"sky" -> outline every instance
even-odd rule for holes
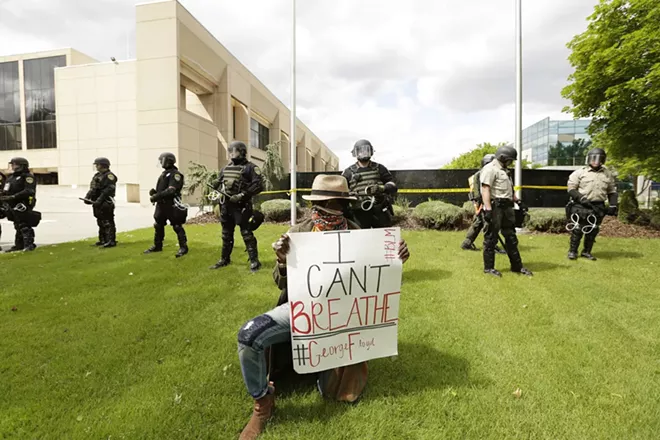
[[[514,142],[515,130],[515,0],[411,0],[407,2],[388,0],[297,0],[297,115],[340,159],[341,168],[353,162],[350,151],[356,139],[370,139],[376,152],[373,159],[392,169],[436,169],[481,142]],[[72,47],[104,62],[113,56],[120,60],[135,57],[135,4],[140,2],[129,0],[0,0],[0,55]],[[286,105],[290,106],[292,0],[179,0],[182,4]],[[597,0],[523,0],[523,128],[548,116],[554,119],[572,119],[560,110],[569,103],[561,98],[560,92],[572,70],[566,45],[575,35],[584,31]]]

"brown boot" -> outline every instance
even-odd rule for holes
[[[274,387],[270,382],[268,392],[264,397],[255,401],[253,412],[251,418],[243,430],[238,440],[255,440],[262,433],[265,428],[268,421],[272,416],[274,411],[275,405]]]

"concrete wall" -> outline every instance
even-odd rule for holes
[[[111,162],[112,169],[117,175],[120,183],[135,184],[139,183],[136,125],[136,61],[123,61],[116,64],[112,62],[89,64],[55,69],[55,76],[58,147],[56,151],[60,185],[84,185],[89,183],[94,172],[92,164],[95,158],[100,156],[107,157]]]

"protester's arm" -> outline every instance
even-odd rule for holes
[[[278,288],[283,289],[287,287],[287,274],[286,257],[290,249],[290,240],[288,234],[283,234],[272,246],[276,254],[276,265],[273,274],[273,278]]]

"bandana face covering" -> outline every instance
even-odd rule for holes
[[[342,212],[317,206],[314,205],[311,218],[314,225],[313,231],[345,230],[348,229],[347,221]]]

